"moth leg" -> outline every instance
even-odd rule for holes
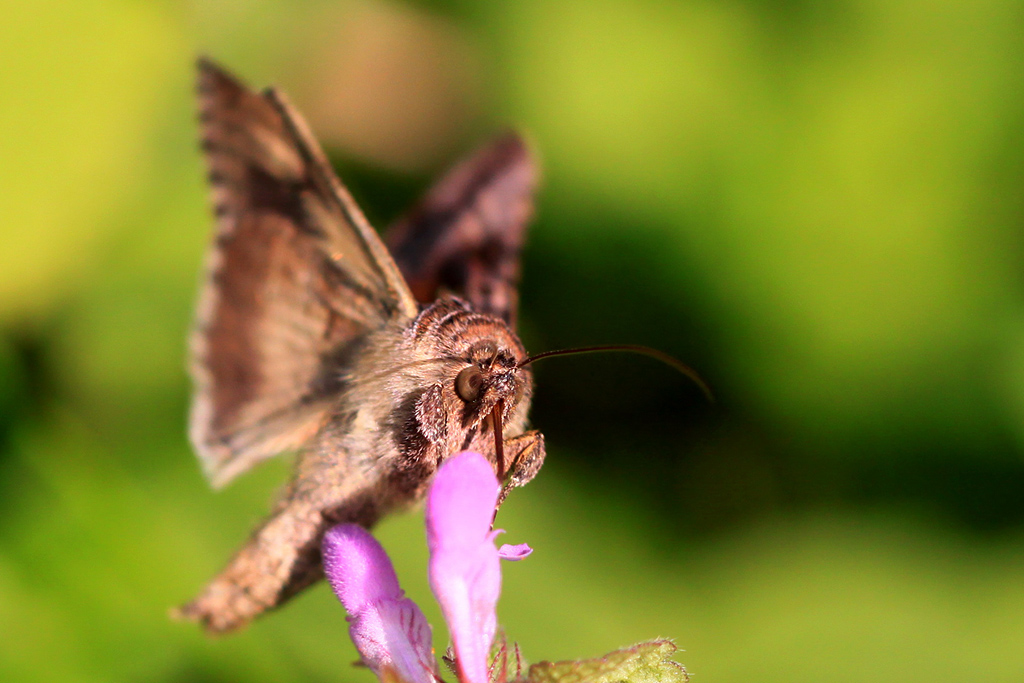
[[[513,488],[523,486],[533,479],[542,467],[546,454],[544,438],[541,432],[533,430],[507,440],[504,445],[512,455],[508,478],[499,496],[498,505],[499,507]]]

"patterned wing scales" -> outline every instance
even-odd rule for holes
[[[194,392],[190,434],[209,479],[218,487],[264,458],[299,447],[319,429],[338,390],[346,353],[359,338],[394,318],[411,319],[417,307],[387,251],[335,175],[302,120],[279,92],[254,93],[208,60],[199,61],[199,90],[202,145],[207,159],[217,226],[191,346]]]
[[[438,181],[410,213],[395,223],[387,232],[386,241],[416,298],[422,303],[431,302],[442,292],[451,292],[467,300],[479,311],[493,314],[514,325],[518,301],[517,288],[520,270],[520,256],[527,224],[533,214],[533,198],[538,176],[536,165],[524,141],[516,133],[509,133],[482,147]]]

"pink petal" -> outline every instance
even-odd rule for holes
[[[407,683],[435,683],[436,663],[433,656],[431,627],[415,603],[409,598],[383,601],[375,608],[350,617],[350,635],[365,664],[385,683],[400,681]]]
[[[449,547],[457,545],[478,546],[489,534],[499,491],[499,485],[490,463],[479,453],[467,451],[449,458],[439,469],[429,491],[426,506],[426,518],[428,545],[431,553],[439,543]]]
[[[437,669],[433,653],[429,623],[413,601],[405,597],[399,586],[393,567],[383,548],[366,530],[356,525],[344,524],[330,529],[324,537],[322,550],[325,573],[333,589],[349,615],[351,637],[365,664],[383,681],[402,681],[406,683],[434,683]]]
[[[333,527],[326,533],[323,540],[322,551],[325,574],[338,598],[350,614],[360,613],[369,605],[382,600],[401,598],[402,592],[392,565],[385,551],[369,532],[355,524],[344,524]]]
[[[514,545],[504,544],[498,549],[498,553],[501,559],[512,561],[518,561],[524,559],[532,553],[533,549],[525,543]]]
[[[462,683],[488,683],[488,658],[496,627],[495,607],[500,593],[501,576],[498,552],[495,548],[490,526],[500,487],[489,462],[479,453],[465,452],[451,458],[440,467],[428,494],[426,512],[428,543],[430,549],[429,580],[449,627]]]

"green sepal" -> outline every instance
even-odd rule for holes
[[[525,662],[517,642],[509,645],[505,633],[500,629],[492,647],[490,662],[490,683],[509,683],[515,681],[525,681],[524,675]]]

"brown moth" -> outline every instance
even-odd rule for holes
[[[199,62],[200,121],[218,225],[191,345],[194,393],[189,434],[212,486],[220,487],[261,460],[285,451],[297,451],[294,474],[270,514],[223,569],[179,614],[214,632],[231,631],[280,604],[322,577],[319,541],[328,527],[342,521],[371,526],[387,513],[419,501],[440,462],[465,448],[484,452],[508,487],[525,484],[540,469],[545,453],[542,434],[526,430],[532,383],[526,353],[514,330],[520,247],[531,213],[536,170],[524,143],[512,133],[496,140],[450,171],[381,241],[332,170],[304,121],[279,91],[255,93],[205,58]]]

